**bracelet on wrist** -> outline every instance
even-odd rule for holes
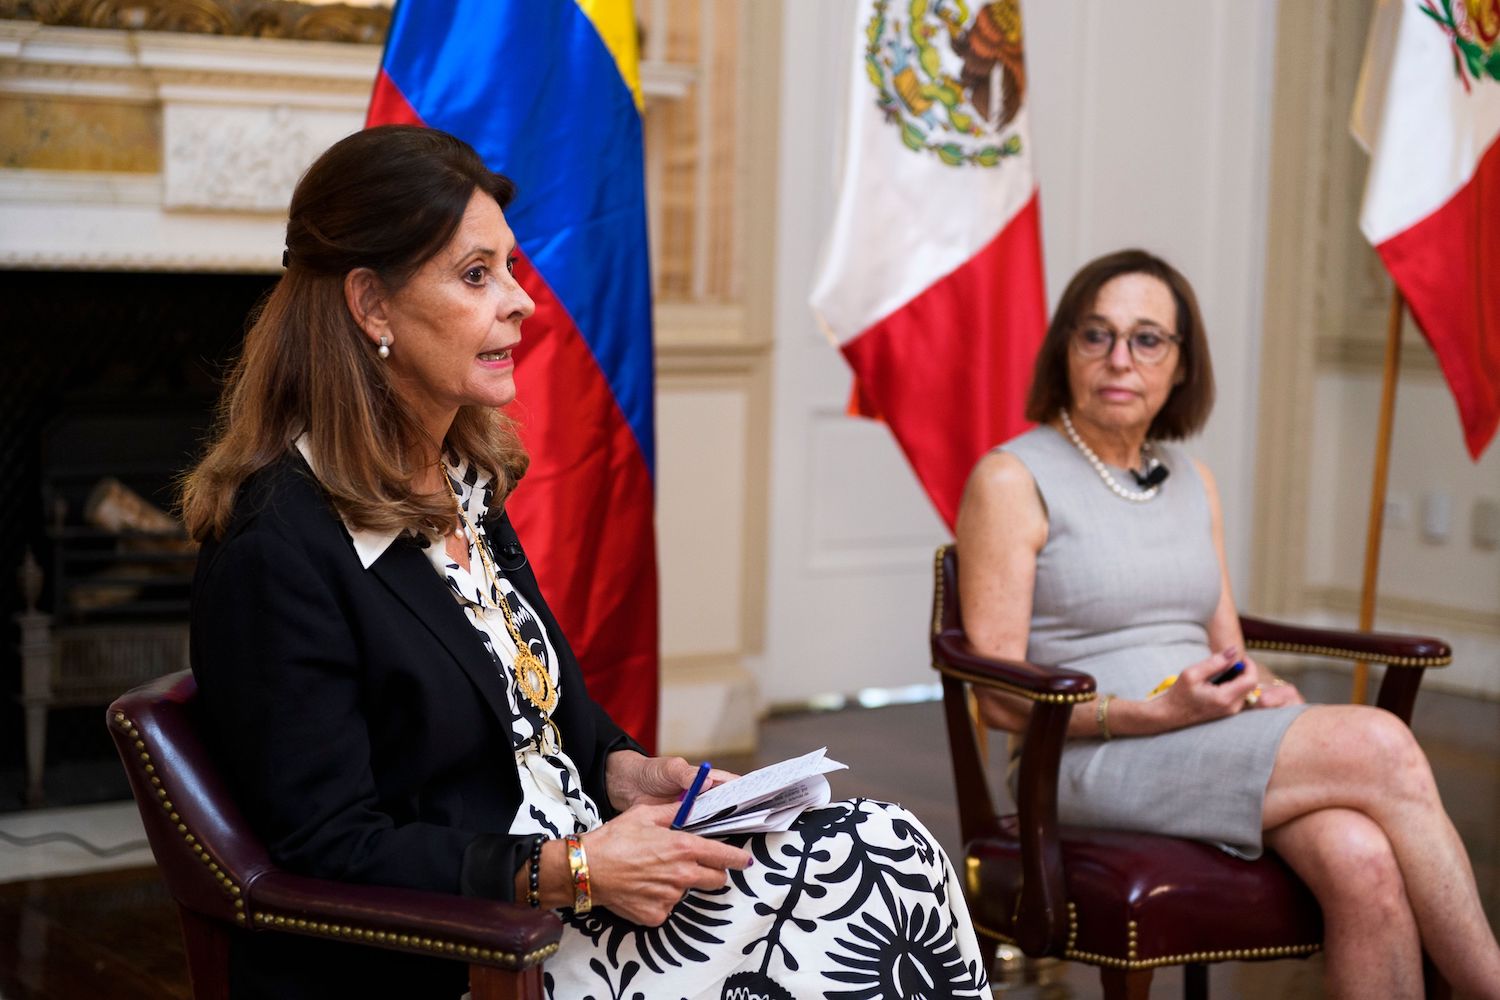
[[[588,913],[592,907],[589,867],[585,850],[579,835],[570,833],[565,839],[571,879],[574,891],[573,910],[576,916]]]
[[[1108,713],[1110,704],[1115,698],[1115,694],[1106,694],[1099,698],[1096,705],[1096,721],[1101,739],[1108,741],[1112,739],[1108,724]]]

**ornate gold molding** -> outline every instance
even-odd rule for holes
[[[38,21],[43,24],[76,27],[177,32],[363,44],[382,44],[389,27],[392,10],[387,6],[372,7],[347,4],[314,4],[283,0],[0,0],[0,18]]]

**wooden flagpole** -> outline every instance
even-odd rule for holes
[[[1387,493],[1389,458],[1392,434],[1395,396],[1400,360],[1402,324],[1405,303],[1400,288],[1393,288],[1388,321],[1382,394],[1371,493],[1359,621],[1361,632],[1373,629],[1385,502]],[[1367,696],[1369,664],[1362,660],[1355,663],[1351,701],[1358,704],[1365,703]]]

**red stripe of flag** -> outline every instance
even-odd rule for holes
[[[426,125],[404,96],[382,68],[377,76],[365,122],[366,127],[381,124],[395,124]]]
[[[1472,179],[1439,209],[1376,248],[1409,304],[1413,316],[1431,344],[1456,400],[1469,453],[1477,461],[1500,425],[1500,144],[1497,140],[1484,152]]]
[[[1021,414],[1031,377],[1033,361],[1046,326],[1044,274],[1040,248],[1038,199],[1036,193],[984,249],[903,306],[844,345],[842,351],[856,374],[860,401],[886,421],[943,520],[952,530],[966,478],[979,456],[1029,427]]]

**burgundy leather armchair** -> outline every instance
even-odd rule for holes
[[[331,937],[381,948],[467,961],[473,1000],[542,1000],[542,962],[558,949],[562,924],[550,913],[511,903],[302,877],[278,869],[239,812],[199,735],[195,707],[196,683],[185,670],[122,694],[107,710],[107,723],[123,761],[160,871],[179,909],[195,999],[228,998],[229,928]]]
[[[1057,817],[1058,769],[1067,726],[1074,705],[1095,699],[1095,679],[1084,672],[980,656],[966,639],[959,604],[957,551],[951,544],[938,549],[931,634],[933,665],[940,673],[965,853],[964,890],[977,931],[992,943],[1013,943],[1029,956],[1052,956],[1099,966],[1105,998],[1147,998],[1154,968],[1184,965],[1186,997],[1206,998],[1208,962],[1306,957],[1322,949],[1321,910],[1307,887],[1270,851],[1255,861],[1243,861],[1202,843],[1162,836],[1060,826]],[[1241,623],[1248,648],[1374,661],[1388,665],[1377,702],[1408,722],[1423,670],[1451,662],[1450,647],[1437,639],[1292,627],[1242,616]],[[969,686],[997,689],[1030,700],[1032,708],[1021,754],[1015,815],[997,816],[986,776]],[[1429,996],[1447,996],[1446,987],[1429,968]]]

